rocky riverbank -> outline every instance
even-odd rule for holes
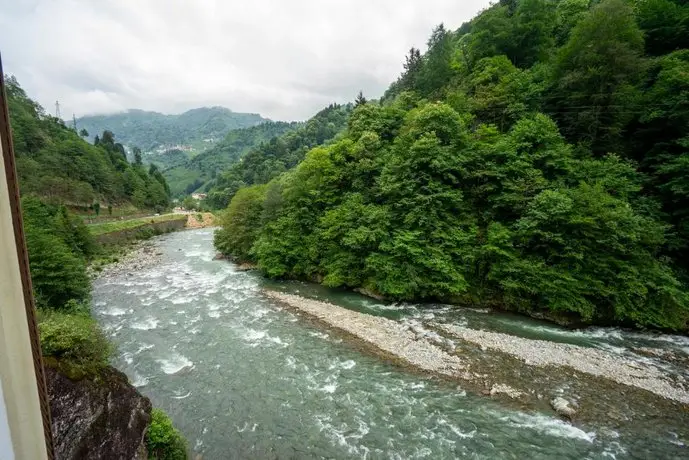
[[[606,378],[618,383],[646,390],[665,398],[689,405],[689,392],[683,382],[672,381],[662,370],[654,366],[642,366],[638,363],[624,357],[597,349],[553,342],[527,339],[496,332],[477,330],[459,326],[440,324],[438,328],[462,340],[476,344],[482,348],[496,350],[513,356],[523,361],[526,366],[566,366],[589,375]]]
[[[189,213],[187,219],[186,228],[192,229],[207,228],[215,226],[215,216],[211,213],[205,212],[203,213]]]
[[[419,340],[414,332],[398,322],[384,318],[363,314],[323,302],[307,299],[294,295],[270,291],[264,291],[267,296],[290,307],[294,308],[345,332],[349,333],[387,353],[410,364],[420,370],[450,376],[459,375],[465,370],[465,366],[460,358],[449,354],[437,345],[428,340]]]
[[[155,265],[159,262],[163,253],[157,248],[154,242],[147,240],[143,240],[125,246],[121,246],[117,252],[104,260],[88,268],[92,277],[106,277],[115,276],[123,274],[129,274],[133,276],[135,272]]]
[[[414,319],[398,321],[362,313],[324,302],[275,291],[264,291],[267,297],[330,328],[341,331],[380,355],[414,369],[459,382],[462,388],[537,410],[552,410],[566,419],[582,421],[607,419],[619,423],[664,418],[686,418],[689,399],[686,383],[681,376],[670,375],[651,362],[645,364],[603,350],[540,340],[531,340],[509,335],[432,322],[425,323]]]

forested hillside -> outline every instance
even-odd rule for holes
[[[68,309],[88,300],[90,293],[90,283],[86,273],[86,262],[96,251],[95,245],[81,218],[71,215],[68,209],[89,209],[92,214],[104,213],[112,206],[133,205],[143,210],[161,211],[169,206],[169,195],[167,185],[161,173],[154,166],[148,170],[141,164],[131,164],[126,161],[123,145],[115,142],[114,135],[106,130],[96,146],[89,144],[60,120],[49,115],[22,90],[15,78],[7,77],[6,88],[24,216],[27,245],[29,253],[33,283],[38,305],[45,308]]]
[[[298,128],[279,137],[275,137],[251,150],[228,170],[217,177],[210,191],[208,198],[209,205],[215,208],[225,208],[238,189],[246,185],[266,183],[283,172],[297,165],[311,148],[325,143],[331,140],[339,133],[345,129],[347,119],[352,107],[333,104],[322,110]]]
[[[96,135],[105,130],[117,133],[120,142],[129,147],[139,147],[146,153],[162,147],[179,145],[188,146],[197,151],[202,151],[223,138],[228,131],[254,126],[268,120],[257,114],[237,113],[222,107],[205,107],[193,109],[178,115],[167,115],[156,112],[137,110],[128,110],[127,112],[108,115],[87,116],[77,119],[77,127],[80,132],[83,128],[89,133],[91,140]]]
[[[190,159],[186,159],[163,170],[164,175],[168,181],[173,195],[178,195],[182,193],[190,193],[200,188],[210,188],[210,181],[215,177],[217,172],[226,169],[238,161],[247,151],[272,138],[283,134],[296,128],[300,123],[273,122],[269,121],[249,128],[231,130],[221,141],[203,152]]]
[[[349,119],[345,134],[332,144],[312,149],[297,167],[282,173],[296,162],[262,162],[255,168],[252,154],[219,179],[229,197],[243,184],[263,184],[239,189],[224,216],[222,229],[216,235],[216,247],[240,260],[254,261],[267,276],[316,279],[329,286],[362,287],[394,299],[436,299],[469,305],[482,305],[596,322],[689,331],[689,300],[687,282],[689,241],[689,4],[683,0],[506,0],[493,5],[455,32],[439,26],[431,34],[426,54],[412,47],[404,65],[405,71],[378,103],[360,100]]]
[[[91,145],[56,118],[46,114],[42,108],[28,97],[13,77],[8,77],[6,86],[20,186],[23,195],[34,195],[51,204],[75,207],[104,206],[131,203],[137,207],[161,210],[169,205],[169,191],[166,181],[156,167],[145,168],[141,163],[130,164],[127,160],[123,146],[115,140],[115,135],[108,130],[100,134],[97,145]]]
[[[80,451],[113,449],[104,440],[116,433],[120,449],[126,442],[122,434],[135,436],[135,445],[140,444],[145,427],[150,425],[144,439],[150,452],[157,452],[161,458],[186,458],[185,441],[163,412],[155,410],[151,421],[137,431],[135,418],[145,416],[140,409],[118,421],[128,411],[130,402],[116,400],[117,409],[110,410],[113,402],[109,397],[123,388],[143,399],[127,382],[126,378],[117,379],[110,365],[113,347],[91,313],[91,282],[86,265],[102,252],[82,218],[73,214],[68,209],[88,211],[93,214],[105,213],[112,210],[112,206],[135,206],[142,210],[161,211],[169,206],[169,191],[166,181],[155,166],[144,167],[138,155],[133,165],[127,162],[124,148],[109,131],[102,132],[96,145],[89,144],[72,129],[65,126],[63,121],[49,115],[22,90],[15,78],[7,77],[5,83],[20,188],[25,240],[28,252],[43,362],[50,382],[56,375],[73,385],[85,383],[78,393],[89,402],[86,406],[77,404],[72,409],[87,420],[93,411],[98,412],[98,424],[87,421],[65,439],[55,435],[56,447],[73,453],[75,447],[63,445],[80,441]],[[55,400],[65,400],[63,395],[71,391],[58,385],[57,399],[50,399],[54,430],[71,419]],[[101,393],[108,396],[99,401],[99,389],[105,382],[108,388]],[[120,420],[125,429],[121,431],[115,426]],[[70,404],[74,403],[74,397],[67,397]],[[81,434],[89,440],[78,439]]]

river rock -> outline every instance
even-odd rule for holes
[[[98,379],[85,379],[74,381],[50,367],[45,367],[46,381],[50,404],[56,458],[62,460],[91,459],[126,460],[146,458],[144,437],[151,420],[151,401],[143,396],[130,384],[124,374],[112,368],[106,369]]]
[[[243,272],[255,270],[257,268],[256,265],[255,265],[251,263],[245,262],[236,266],[235,268],[237,271],[241,271]]]
[[[489,391],[490,397],[499,394],[504,394],[510,397],[515,399],[520,397],[524,394],[522,392],[516,389],[504,384],[494,384]]]
[[[380,301],[384,301],[386,300],[384,296],[383,295],[368,289],[361,287],[362,288],[358,288],[354,289],[354,291],[363,295]]]
[[[576,415],[576,411],[571,405],[569,401],[561,397],[555,397],[550,403],[552,408],[560,415],[566,417],[570,419]]]

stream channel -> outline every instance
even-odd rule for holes
[[[541,408],[522,407],[463,388],[461,383],[426,376],[392,364],[352,343],[347,337],[314,324],[262,295],[265,288],[294,293],[374,315],[382,315],[395,320],[428,319],[536,339],[592,347],[630,356],[635,348],[666,350],[685,358],[689,355],[689,338],[600,328],[572,331],[517,315],[435,306],[385,304],[357,294],[305,283],[265,281],[258,273],[238,271],[230,262],[214,260],[213,229],[178,232],[152,240],[160,254],[158,263],[135,272],[100,277],[94,284],[94,313],[118,349],[113,364],[127,374],[133,384],[172,417],[198,459],[267,458],[286,459],[335,458],[402,459],[413,458],[557,459],[605,458],[689,458],[687,407],[637,419],[628,412],[570,423],[561,419],[544,403]],[[601,386],[598,397],[617,407],[626,395],[623,386]],[[564,394],[581,391],[569,385],[566,374],[553,384]],[[560,372],[554,367],[533,379],[536,388],[543,374]],[[645,355],[637,354],[640,364],[653,359]]]

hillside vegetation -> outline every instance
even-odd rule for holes
[[[266,183],[283,172],[297,165],[311,148],[328,142],[345,129],[348,116],[351,110],[351,105],[344,106],[336,104],[332,104],[319,112],[305,123],[281,136],[275,137],[251,150],[226,171],[217,176],[211,187],[207,202],[210,206],[217,209],[225,208],[236,191],[246,185]]]
[[[161,210],[169,207],[169,189],[161,173],[153,166],[147,170],[140,161],[131,164],[127,162],[124,148],[109,131],[103,132],[96,146],[89,144],[60,120],[49,115],[22,90],[15,78],[7,77],[5,81],[20,186],[24,229],[36,306],[41,349],[45,365],[57,370],[72,381],[87,379],[99,385],[103,384],[103,376],[108,374],[113,348],[106,336],[90,313],[91,281],[87,273],[87,263],[97,257],[101,250],[82,218],[72,214],[68,209],[87,209],[96,214],[117,204],[118,209]],[[153,448],[158,458],[186,458],[186,443],[163,412],[156,410],[145,440],[149,448]],[[114,226],[122,226],[131,221],[118,222],[94,225],[95,234]]]
[[[92,139],[98,134],[105,130],[117,133],[119,139],[125,146],[141,148],[145,152],[155,151],[159,147],[180,145],[189,146],[199,152],[222,139],[228,131],[254,126],[268,120],[257,114],[237,113],[222,107],[202,107],[175,115],[167,115],[156,112],[133,110],[115,114],[88,116],[77,119],[78,130],[86,129]]]
[[[271,139],[297,128],[300,123],[271,122],[269,121],[249,128],[230,130],[221,141],[193,158],[180,161],[163,170],[164,175],[170,184],[171,192],[174,196],[191,193],[198,189],[206,190],[212,186],[211,182],[218,172],[228,168],[233,164],[239,161],[246,152]],[[167,157],[170,153],[156,157]]]
[[[169,207],[169,193],[166,181],[156,167],[146,168],[140,163],[130,164],[125,158],[123,145],[115,142],[114,135],[107,131],[102,134],[97,145],[90,145],[60,120],[47,114],[40,106],[29,98],[13,77],[7,77],[6,84],[9,110],[22,202],[25,232],[35,296],[39,307],[59,311],[87,311],[90,297],[90,282],[86,272],[86,263],[98,253],[98,248],[82,219],[72,214],[69,209],[87,211],[93,214],[105,214],[116,205],[121,209],[161,211]],[[119,220],[113,225],[123,225]]]
[[[312,149],[294,169],[291,161],[259,161],[255,168],[249,156],[217,180],[232,199],[216,235],[216,246],[224,253],[256,263],[267,276],[315,279],[329,286],[362,287],[396,300],[436,299],[469,305],[483,305],[592,322],[689,331],[689,304],[686,273],[689,256],[689,45],[689,3],[669,0],[506,0],[493,5],[455,32],[439,26],[432,32],[425,55],[412,47],[404,65],[405,71],[380,101],[358,100],[344,134],[333,143]]]
[[[169,206],[169,192],[167,184],[161,173],[154,167],[146,168],[141,164],[131,164],[127,161],[123,145],[115,141],[114,133],[106,131],[101,134],[97,145],[90,145],[60,120],[47,114],[40,106],[29,98],[13,77],[8,77],[6,86],[20,187],[23,195],[34,195],[51,204],[87,208],[99,208],[117,204],[133,203],[136,207],[161,210]]]

